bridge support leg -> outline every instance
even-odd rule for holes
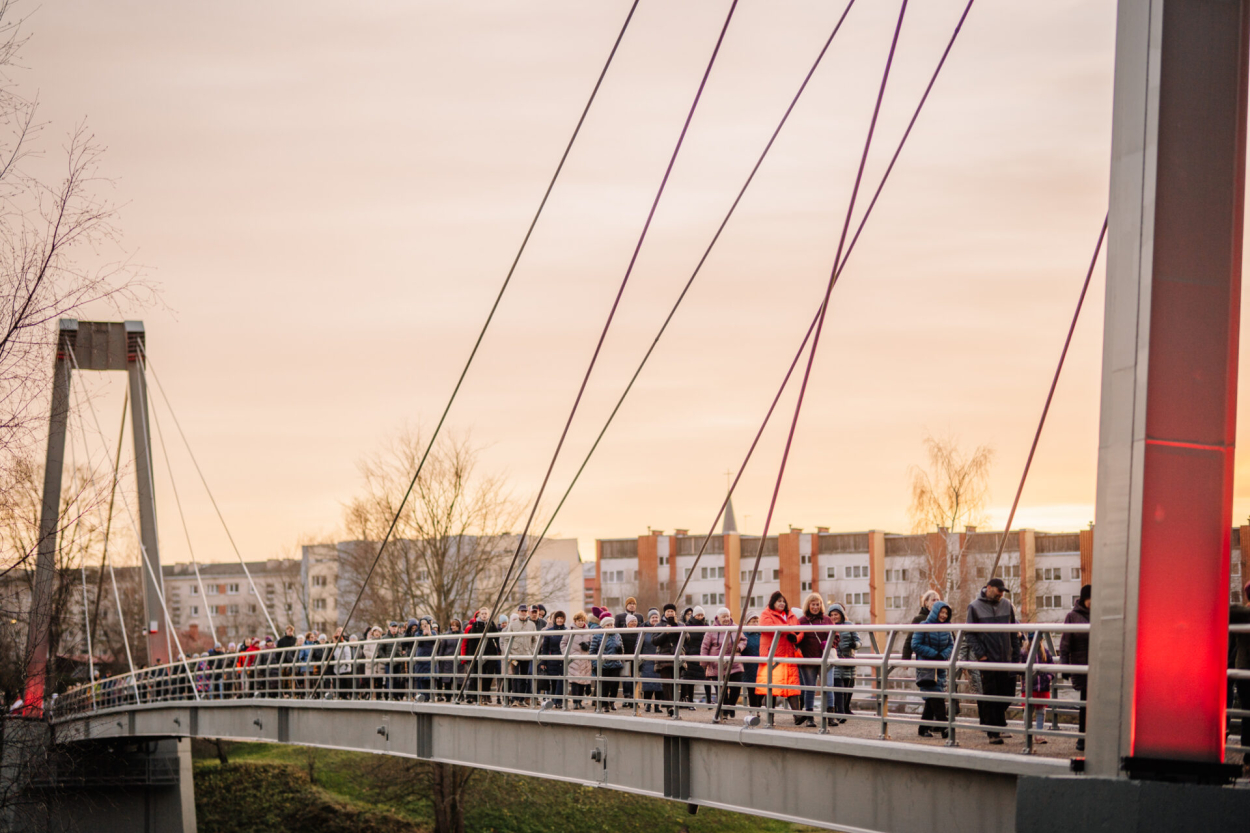
[[[1120,0],[1117,19],[1106,301],[1092,598],[1087,773],[1101,778],[1180,777],[1217,780],[1227,775],[1223,768],[1230,539],[1243,212],[1249,0]],[[1177,666],[1177,637],[1185,644],[1183,662]]]
[[[59,745],[54,742],[54,730],[44,721],[7,719],[0,724],[0,797],[0,829],[32,833],[196,833],[196,819],[190,741],[186,738],[96,740]]]

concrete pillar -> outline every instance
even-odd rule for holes
[[[639,576],[637,591],[638,606],[643,616],[649,607],[662,605],[668,599],[662,599],[659,591],[658,538],[654,536],[639,536],[637,546],[637,560]],[[668,551],[676,552],[676,543],[674,538]]]
[[[724,559],[725,567],[725,585],[727,606],[737,617],[742,609],[742,594],[745,586],[741,581],[741,542],[739,533],[724,533],[723,538]]]
[[[1019,581],[1020,595],[1017,607],[1020,621],[1030,622],[1035,620],[1037,613],[1035,606],[1036,577],[1035,544],[1035,537],[1034,530],[1026,529],[1018,532],[1020,577]]]
[[[1155,762],[1179,761],[1210,767],[1223,761],[1228,587],[1243,211],[1249,0],[1121,0],[1117,15],[1109,225],[1092,611],[1087,773],[1113,778]],[[1184,672],[1177,674],[1176,634],[1184,634]]]
[[[885,532],[873,530],[869,532],[869,573],[870,595],[870,621],[874,624],[886,623],[885,606]]]
[[[779,588],[793,608],[802,605],[803,596],[801,589],[801,570],[799,544],[799,532],[791,532],[777,534],[780,575],[780,583]]]
[[[1082,585],[1090,584],[1092,580],[1094,530],[1093,528],[1079,531],[1080,571]]]

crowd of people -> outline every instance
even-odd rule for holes
[[[795,609],[781,592],[774,592],[765,608],[744,623],[778,629],[737,632],[733,612],[722,606],[710,620],[703,607],[666,605],[641,613],[632,597],[618,614],[600,607],[572,613],[525,605],[492,621],[488,609],[477,610],[467,621],[452,619],[445,631],[429,616],[370,628],[366,633],[297,634],[291,626],[282,637],[256,637],[222,646],[159,669],[141,669],[131,681],[115,678],[98,683],[103,700],[137,696],[145,701],[198,696],[208,699],[232,697],[462,700],[471,703],[614,711],[620,708],[671,716],[698,703],[719,706],[724,717],[734,718],[738,706],[788,708],[796,726],[815,726],[818,711],[826,712],[825,726],[837,726],[851,717],[857,666],[849,661],[864,644],[842,605],[813,592]],[[1002,744],[1008,707],[1018,701],[1019,671],[982,668],[970,675],[979,718],[992,744]],[[1025,662],[1030,645],[1018,631],[964,632],[960,658],[988,665]],[[947,669],[943,667],[916,667],[914,681],[923,701],[918,731],[921,736],[947,735]],[[958,643],[952,630],[936,628],[901,633],[903,658],[947,664]],[[968,607],[965,622],[992,624],[1017,622],[1004,582],[995,577]],[[1030,695],[1036,700],[1049,698],[1056,676],[1044,668],[1056,658],[1039,639]],[[939,626],[952,621],[952,607],[928,590],[912,623]],[[1062,664],[1087,664],[1088,634],[1064,633],[1056,657]],[[1090,590],[1087,585],[1065,622],[1088,623]],[[1084,700],[1085,676],[1073,675],[1072,685]],[[1034,708],[1037,729],[1043,728],[1045,708]],[[1083,732],[1085,709],[1081,707],[1078,721]]]

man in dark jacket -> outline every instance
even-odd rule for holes
[[[635,598],[631,596],[626,599],[624,612],[615,614],[614,621],[616,629],[620,630],[623,643],[624,667],[621,675],[626,679],[622,686],[626,702],[624,707],[631,708],[635,685],[629,678],[638,676],[632,660],[639,638],[638,633],[630,633],[628,626],[628,617],[634,616],[636,620],[640,619],[637,613],[637,603]]]
[[[1062,634],[1059,651],[1061,664],[1088,665],[1089,633],[1069,633]],[[1065,617],[1064,624],[1081,624],[1088,625],[1090,621],[1091,585],[1087,584],[1082,587],[1077,602]],[[1082,674],[1073,674],[1071,680],[1074,688],[1078,693],[1082,701],[1087,700],[1087,676]],[[1086,719],[1086,706],[1081,706],[1078,715],[1078,728],[1081,733],[1085,733]],[[1085,749],[1084,738],[1079,738],[1076,745],[1078,752]]]
[[[291,689],[292,685],[291,677],[293,672],[293,664],[295,657],[295,647],[298,641],[295,635],[295,629],[293,625],[288,625],[283,636],[278,639],[275,647],[285,649],[277,656],[281,664],[281,686],[284,691]]]
[[[1004,698],[1000,700],[978,700],[979,724],[994,727],[1005,727],[1009,699],[1015,695],[1016,673],[1008,671],[981,670],[982,692],[986,696]],[[1006,586],[1000,578],[992,578],[968,607],[966,619],[968,624],[1013,624],[1017,622],[1011,602],[1004,597]],[[1017,632],[968,632],[966,638],[969,644],[970,656],[976,661],[986,663],[1015,663],[1020,654],[1021,640]],[[1002,744],[1003,740],[999,731],[991,729],[987,733],[990,744]]]
[[[929,589],[922,595],[919,613],[911,621],[911,625],[926,623],[931,611],[931,605],[941,597],[935,590]],[[909,660],[913,658],[913,652],[911,634],[903,639],[902,660]]]
[[[675,604],[669,603],[664,606],[660,625],[673,630],[658,632],[652,636],[652,643],[658,654],[676,654],[682,639],[682,625],[677,620],[677,612]],[[667,705],[669,717],[673,715],[676,704],[674,697],[674,681],[678,674],[674,662],[656,661],[654,665],[656,672],[662,681],[661,688],[661,698]]]

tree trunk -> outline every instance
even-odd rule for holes
[[[217,755],[220,765],[224,766],[228,765],[228,754],[229,742],[219,739],[215,739],[214,742]]]
[[[436,762],[433,766],[433,806],[435,818],[435,833],[465,833],[464,817],[463,794],[467,779],[459,774],[457,766]]]

